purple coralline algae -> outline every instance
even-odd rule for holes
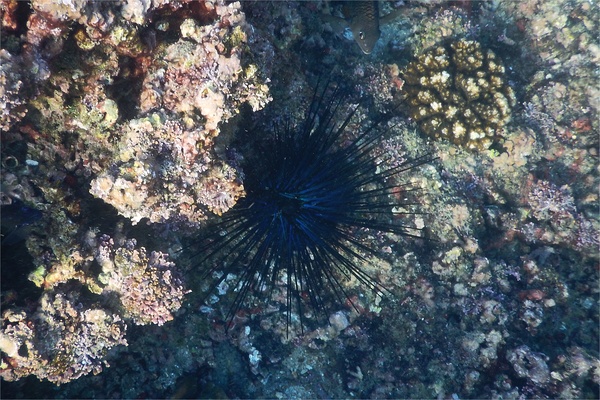
[[[29,275],[29,280],[44,289],[38,309],[30,316],[18,309],[5,310],[2,328],[3,345],[8,349],[27,345],[27,352],[6,352],[10,359],[3,365],[2,376],[11,381],[30,374],[58,383],[65,383],[91,372],[97,373],[102,370],[103,358],[109,349],[120,344],[126,344],[125,331],[129,320],[138,325],[156,324],[161,325],[173,319],[173,314],[182,306],[182,297],[190,291],[185,289],[179,272],[165,253],[153,252],[148,255],[143,247],[137,247],[135,240],[124,240],[121,246],[115,246],[113,239],[106,235],[96,239],[89,233],[86,241],[87,245],[77,249],[71,248],[69,254],[61,254],[62,243],[56,245],[53,262],[37,249],[37,245],[32,241],[32,254],[40,254],[40,267]],[[83,300],[79,301],[81,284],[87,287],[87,291],[101,295],[96,303],[89,304]],[[101,267],[101,272],[93,273],[90,268],[93,262]],[[15,315],[23,315],[17,321]]]
[[[138,325],[155,324],[160,326],[173,319],[173,313],[181,308],[183,296],[190,291],[185,290],[180,273],[175,268],[175,264],[168,260],[168,256],[159,252],[153,252],[147,255],[144,247],[137,249],[135,240],[127,240],[123,247],[114,248],[114,241],[106,235],[100,238],[100,243],[95,254],[95,260],[102,266],[102,271],[98,278],[103,286],[102,296],[115,297],[120,304],[119,308],[123,317],[131,320]]]
[[[25,158],[21,153],[2,155],[2,204],[9,204],[16,200],[37,207],[44,215],[24,244],[37,266],[27,272],[29,280],[43,291],[36,311],[33,297],[25,311],[10,307],[2,324],[2,377],[11,381],[31,374],[61,384],[92,372],[98,373],[109,348],[125,343],[126,323],[164,325],[181,308],[184,295],[188,293],[181,272],[165,252],[149,251],[124,237],[117,223],[116,236],[98,235],[98,229],[87,225],[89,208],[79,194],[80,186],[88,186],[92,194],[106,202],[134,224],[142,220],[196,226],[211,214],[220,215],[228,210],[244,192],[240,171],[226,162],[227,156],[214,149],[223,124],[239,113],[243,103],[255,112],[271,101],[263,66],[264,55],[253,55],[248,44],[256,41],[239,3],[209,2],[130,2],[123,4],[82,0],[73,2],[33,1],[26,14],[26,26],[17,2],[2,3],[3,32],[26,31],[22,37],[8,36],[7,48],[0,51],[0,109],[2,113],[2,142],[12,148],[27,142]],[[84,301],[82,292],[98,295],[95,302]],[[166,33],[179,36],[179,40],[156,40]],[[127,87],[132,93],[122,93],[114,86],[127,82]],[[19,351],[27,340],[27,351]],[[112,336],[104,333],[112,328]]]
[[[42,297],[38,309],[30,315],[24,311],[14,310],[6,310],[3,314],[0,342],[2,351],[7,357],[0,366],[0,374],[6,381],[13,381],[32,374],[41,379],[46,379],[57,384],[65,383],[91,373],[100,374],[103,365],[109,366],[103,359],[110,349],[118,345],[127,345],[125,338],[126,325],[120,317],[103,308],[92,305],[85,306],[77,294],[69,293],[46,292]]]

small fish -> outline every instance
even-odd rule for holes
[[[378,1],[346,1],[342,8],[342,12],[349,25],[351,31],[356,42],[365,54],[370,54],[380,36],[379,6]]]
[[[421,12],[422,10],[418,8],[412,7],[410,9],[405,7],[393,10],[386,15],[380,15],[380,6],[379,1],[361,1],[357,0],[353,1],[342,1],[341,16],[323,14],[323,19],[328,22],[336,33],[341,34],[345,30],[349,29],[354,39],[364,54],[370,54],[373,50],[381,34],[380,27],[386,25],[399,17],[416,12]]]
[[[43,215],[41,211],[27,206],[20,201],[14,199],[13,204],[1,206],[1,226],[3,234],[2,235],[1,245],[4,246],[8,245],[9,246],[16,244],[27,238],[31,231],[34,223],[41,219]]]

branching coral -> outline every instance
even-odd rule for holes
[[[408,65],[403,75],[405,82],[405,89],[411,117],[418,122],[424,133],[437,139],[444,138],[456,144],[473,149],[486,149],[501,137],[500,130],[510,121],[511,109],[515,102],[514,93],[504,78],[504,68],[495,54],[490,50],[484,50],[478,42],[463,39],[441,45],[429,50]]]

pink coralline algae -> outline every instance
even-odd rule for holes
[[[135,324],[139,325],[154,324],[161,325],[173,319],[172,313],[180,308],[183,296],[190,291],[185,290],[179,272],[174,268],[175,264],[169,261],[165,254],[158,252],[151,252],[148,256],[144,248],[135,249],[136,240],[128,240],[123,247],[113,249],[113,241],[106,235],[100,238],[101,243],[97,249],[96,260],[101,264],[103,271],[99,279],[106,284],[101,294],[111,297],[116,295],[120,304],[120,309],[125,319],[132,319]]]
[[[145,218],[154,223],[178,219],[193,223],[205,220],[208,211],[219,215],[234,205],[237,198],[244,194],[243,186],[234,169],[216,158],[212,152],[214,136],[204,129],[187,129],[178,122],[171,120],[160,114],[152,114],[148,117],[129,121],[120,131],[120,141],[114,149],[113,164],[92,181],[90,191],[95,196],[114,206],[120,214],[130,219],[134,224]]]
[[[537,181],[533,186],[528,199],[529,204],[532,206],[532,212],[536,219],[542,221],[549,220],[553,218],[562,218],[568,216],[576,211],[573,198],[568,187],[569,186],[558,187],[550,182],[544,181]]]
[[[183,38],[177,42],[163,49],[159,49],[144,81],[140,99],[141,112],[162,108],[193,117],[195,113],[201,114],[204,120],[203,124],[206,130],[213,131],[221,121],[226,121],[238,112],[238,107],[246,101],[254,111],[261,109],[269,100],[267,87],[260,82],[257,65],[251,64],[243,67],[242,60],[251,30],[239,8],[239,3],[234,3],[228,6],[216,6],[215,11],[219,18],[214,25],[199,25],[196,20],[188,19],[181,24],[180,30]]]
[[[7,381],[13,381],[32,374],[41,379],[46,379],[57,384],[65,383],[91,373],[97,374],[102,371],[102,366],[108,364],[102,360],[110,349],[118,345],[126,345],[125,334],[126,326],[120,317],[98,306],[93,305],[85,307],[78,295],[49,292],[42,296],[39,308],[30,316],[24,311],[8,310],[3,313],[0,347],[5,355],[0,366],[0,376]]]
[[[220,133],[221,125],[239,112],[243,103],[248,103],[254,112],[262,108],[270,101],[269,92],[259,66],[241,60],[254,58],[248,53],[247,43],[252,32],[237,2],[227,5],[210,3],[208,12],[215,20],[213,24],[203,25],[194,19],[185,19],[179,28],[182,39],[168,45],[160,44],[149,60],[139,96],[139,106],[142,116],[124,123],[116,128],[116,135],[119,139],[110,163],[103,168],[91,183],[90,193],[112,205],[135,224],[145,217],[152,223],[181,221],[194,225],[206,219],[210,213],[221,215],[234,205],[239,197],[244,196],[244,190],[238,171],[228,165],[214,149],[214,138]]]
[[[3,353],[0,374],[4,379],[12,381],[30,375],[59,384],[71,381],[89,373],[99,374],[103,365],[109,366],[104,359],[110,349],[121,344],[126,345],[125,334],[129,322],[139,325],[155,324],[161,325],[173,319],[173,315],[182,305],[183,296],[187,293],[180,272],[166,254],[159,252],[146,252],[145,248],[137,246],[134,239],[121,239],[116,246],[113,239],[106,234],[96,238],[90,231],[83,245],[69,241],[69,230],[63,230],[64,241],[50,243],[56,246],[48,266],[44,267],[46,256],[36,250],[36,245],[31,243],[36,263],[42,266],[30,274],[29,279],[44,290],[35,312],[18,308],[5,310],[0,333],[0,349]],[[98,295],[95,302],[91,302],[82,292],[90,292]],[[97,272],[93,265],[100,266],[101,270]]]
[[[537,180],[528,185],[527,203],[530,207],[531,213],[538,222],[537,224],[531,223],[525,226],[524,233],[529,236],[529,240],[539,240],[544,243],[565,245],[578,250],[586,250],[586,254],[597,257],[597,248],[600,243],[598,238],[600,229],[596,220],[586,218],[583,214],[578,211],[573,198],[570,187],[566,185],[559,187],[549,181]],[[549,223],[550,229],[545,225]]]

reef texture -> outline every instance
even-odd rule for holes
[[[181,308],[183,296],[189,292],[184,289],[182,279],[173,262],[168,261],[168,256],[159,252],[152,252],[148,257],[144,248],[135,249],[136,240],[129,240],[125,242],[124,247],[114,249],[114,241],[109,237],[105,235],[100,238],[100,244],[97,249],[95,259],[102,267],[102,271],[98,278],[101,284],[105,285],[102,290],[102,295],[113,298],[120,303],[119,309],[125,319],[132,319],[136,325],[156,324],[160,326],[173,319],[172,313]]]
[[[76,231],[59,228],[51,223],[45,228],[61,236],[54,242],[30,240],[30,253],[35,256],[39,267],[29,274],[29,280],[44,290],[37,310],[30,317],[18,309],[5,310],[1,336],[9,341],[2,342],[2,349],[9,357],[2,366],[2,376],[11,381],[30,374],[58,383],[65,383],[91,372],[97,373],[102,370],[103,358],[109,349],[119,344],[126,344],[124,337],[127,323],[131,321],[137,325],[155,324],[160,325],[173,319],[173,314],[181,307],[183,296],[189,292],[185,289],[179,272],[165,254],[153,252],[148,255],[143,247],[137,247],[135,240],[122,240],[122,246],[115,246],[113,239],[106,235],[97,238],[89,231],[82,247],[70,247],[67,254],[64,249],[67,245],[78,246]],[[54,246],[52,253],[48,253],[48,245]],[[99,295],[91,298],[83,292]],[[9,350],[14,348],[21,349],[18,353]],[[100,265],[100,271],[94,269],[94,265]],[[27,350],[21,347],[25,343]]]
[[[491,50],[484,50],[478,42],[463,39],[437,46],[427,51],[409,64],[402,75],[411,117],[417,122],[424,133],[436,139],[444,138],[456,144],[472,149],[486,149],[501,137],[501,129],[509,122],[515,99],[512,88],[507,84],[502,63]]]
[[[17,247],[30,253],[34,267],[24,273],[42,296],[29,295],[20,327],[29,326],[28,337],[36,347],[20,353],[4,352],[2,368],[4,378],[15,380],[30,374],[61,384],[98,370],[106,353],[92,346],[80,357],[71,347],[85,347],[89,336],[97,335],[98,346],[107,349],[123,342],[126,324],[161,325],[173,319],[187,293],[181,273],[166,253],[138,246],[135,239],[127,239],[116,213],[104,209],[99,214],[89,195],[81,195],[82,187],[109,204],[134,225],[142,219],[167,224],[156,231],[169,236],[182,227],[196,226],[211,214],[224,214],[244,192],[240,173],[223,148],[216,150],[215,141],[224,123],[239,113],[244,103],[254,112],[270,101],[264,67],[267,56],[253,54],[248,44],[263,40],[254,36],[239,3],[170,1],[120,3],[89,1],[66,2],[33,1],[29,9],[11,1],[2,3],[2,43],[0,73],[0,108],[2,115],[2,139],[1,204],[21,202],[29,208],[11,210],[6,227],[15,233]],[[52,343],[62,342],[57,358],[39,346],[51,328]],[[14,326],[4,319],[3,334],[25,341],[25,333],[10,336]],[[111,341],[102,336],[109,325],[123,328]],[[61,311],[80,298],[77,313]],[[27,210],[41,211],[43,217],[32,220]],[[98,234],[103,223],[113,237]],[[102,310],[106,318],[88,318],[86,313],[97,315]],[[58,299],[54,310],[47,305],[49,299]],[[8,298],[17,299],[18,290],[10,290]],[[21,345],[4,341],[10,350]],[[76,354],[65,360],[60,354]],[[74,339],[81,333],[81,344]],[[53,327],[61,322],[66,328]]]
[[[22,242],[2,245],[2,331],[0,335],[2,398],[504,398],[598,398],[600,394],[599,216],[599,77],[598,3],[582,0],[383,2],[382,15],[402,9],[402,17],[380,24],[381,37],[368,57],[354,43],[337,34],[322,15],[326,3],[313,2],[127,1],[33,1],[28,4],[11,0],[1,2],[0,109],[2,116],[1,204],[23,204],[30,208],[2,208],[2,235],[15,232]],[[347,108],[363,100],[347,132],[357,132],[383,112],[391,119],[373,154],[392,166],[428,153],[438,159],[399,178],[418,190],[417,214],[400,216],[407,225],[425,228],[429,241],[356,229],[357,242],[381,250],[377,257],[359,261],[361,269],[378,279],[390,292],[380,298],[350,279],[345,287],[352,302],[332,309],[327,325],[306,312],[307,329],[286,331],[286,277],[278,277],[271,297],[253,299],[226,324],[226,306],[238,293],[236,276],[226,276],[215,295],[205,298],[208,285],[186,259],[190,251],[181,245],[213,214],[224,214],[244,191],[240,153],[255,142],[243,134],[249,123],[276,126],[306,109],[315,80],[332,66],[349,95]],[[426,119],[414,118],[409,102],[421,93],[421,77],[427,85],[447,83],[465,106],[478,105],[477,91],[487,96],[479,108],[496,113],[489,122],[482,118],[475,142],[465,131],[464,142],[451,137],[424,136]],[[465,50],[467,72],[451,66]],[[59,388],[36,381],[35,376],[62,384]],[[417,103],[428,116],[436,99],[427,105]],[[468,131],[462,108],[456,120]],[[28,209],[41,211],[42,218],[32,220]],[[299,314],[291,312],[292,328],[299,325]],[[434,71],[436,54],[446,69]],[[256,113],[272,95],[275,101]],[[446,113],[451,104],[438,102]]]
[[[25,114],[25,110],[23,106],[23,88],[24,84],[21,76],[19,63],[14,61],[14,56],[4,49],[0,49],[0,130],[4,131],[9,129],[11,125],[20,120]]]
[[[91,193],[112,205],[123,215],[131,219],[134,224],[147,217],[150,222],[165,222],[169,220],[186,220],[192,223],[206,219],[207,211],[219,215],[228,210],[244,192],[237,171],[218,159],[213,152],[213,140],[219,133],[219,125],[238,113],[241,104],[247,102],[254,112],[269,102],[268,87],[258,80],[258,68],[252,63],[242,67],[241,59],[246,47],[250,30],[236,2],[228,6],[216,5],[214,10],[216,21],[213,25],[202,25],[192,19],[183,20],[180,27],[181,39],[174,44],[156,49],[143,80],[139,100],[140,111],[144,113],[154,110],[162,110],[144,118],[131,120],[123,126],[119,126],[117,135],[120,139],[112,156],[112,160],[91,184]]]
[[[135,224],[145,217],[151,222],[184,221],[192,223],[202,221],[209,211],[219,215],[229,209],[244,192],[243,186],[236,170],[224,162],[214,159],[211,151],[215,134],[200,128],[185,129],[178,120],[168,120],[163,114],[152,114],[144,118],[132,120],[119,132],[120,139],[114,148],[113,162],[92,181],[90,192],[95,196],[104,200],[115,207],[120,214],[130,219]]]
[[[0,376],[7,381],[16,380],[31,374],[58,384],[65,383],[90,373],[99,374],[102,370],[102,365],[108,365],[103,359],[110,349],[118,345],[126,345],[125,334],[126,326],[119,316],[97,306],[87,304],[85,307],[77,294],[53,293],[46,292],[41,298],[39,308],[31,315],[19,310],[7,310],[3,314],[0,342],[1,348],[6,357],[0,366]]]

